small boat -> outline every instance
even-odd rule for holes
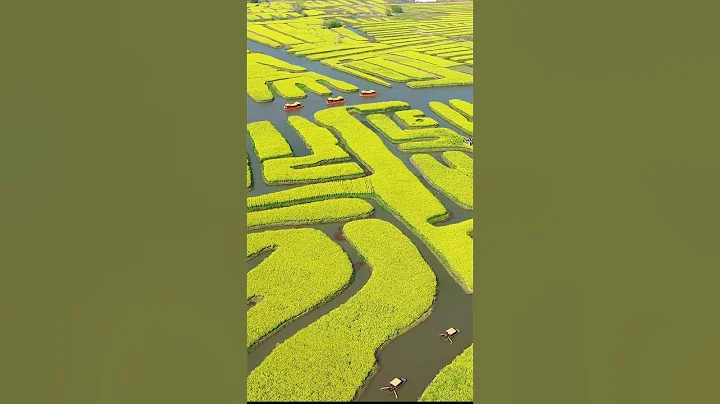
[[[453,328],[448,328],[444,333],[440,334],[438,334],[443,340],[447,340],[451,342],[452,345],[452,342],[451,337],[452,337],[456,335],[460,332],[460,330]]]
[[[340,96],[336,97],[328,97],[326,102],[328,106],[329,105],[333,105],[346,103],[344,97]]]
[[[383,390],[387,390],[388,393],[392,393],[394,394],[396,398],[398,398],[397,394],[397,390],[408,380],[405,378],[395,378],[390,382],[390,386],[384,387],[380,389]]]
[[[293,110],[298,110],[304,107],[303,106],[301,103],[297,102],[294,103],[286,104],[285,103],[284,110],[288,111]]]
[[[362,97],[374,97],[378,95],[378,93],[374,90],[361,90],[359,94],[361,98]]]

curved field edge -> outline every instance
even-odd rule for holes
[[[272,251],[268,257],[247,273],[247,301],[257,303],[247,311],[247,350],[251,351],[262,339],[266,338],[287,323],[329,300],[347,287],[351,283],[353,272],[351,260],[341,247],[320,230],[314,229],[282,229],[247,234],[247,254],[248,260],[268,250]]]
[[[425,402],[473,402],[473,344],[465,350],[448,365],[439,372],[423,393],[418,401]]]
[[[430,184],[437,190],[462,208],[468,210],[473,210],[473,179],[454,168],[449,167],[441,163],[432,156],[428,154],[415,154],[410,157],[410,161],[427,181]]]
[[[413,243],[390,223],[376,219],[364,219],[347,223],[343,228],[344,236],[372,270],[370,278],[360,291],[343,304],[277,346],[247,378],[248,401],[352,401],[376,369],[377,353],[386,343],[409,329],[430,311],[436,294],[437,282],[434,274]]]

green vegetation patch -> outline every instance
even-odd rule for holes
[[[328,300],[348,285],[353,274],[352,263],[341,247],[321,231],[314,229],[290,229],[250,233],[247,237],[247,255],[248,259],[268,250],[275,250],[247,275],[247,302],[257,302],[247,313],[247,347],[248,351],[262,339],[292,319],[297,317]]]
[[[431,118],[425,116],[424,112],[420,110],[407,110],[395,112],[395,116],[407,127],[414,128],[438,127],[438,122]]]
[[[463,100],[457,99],[453,99],[449,100],[450,107],[452,107],[464,115],[467,119],[472,120],[473,118],[473,104]]]
[[[437,101],[431,101],[429,104],[429,109],[452,125],[458,128],[469,135],[473,135],[473,122],[469,120],[461,113],[449,106]]]
[[[276,347],[257,368],[252,371],[247,380],[247,402],[290,401],[351,401],[376,366],[375,354],[385,343],[408,329],[425,315],[431,307],[436,291],[435,275],[412,242],[390,223],[375,219],[365,219],[348,223],[343,228],[344,235],[372,269],[372,275],[362,289],[342,305],[300,331]],[[313,247],[308,253],[327,259]]]
[[[473,159],[465,153],[457,151],[447,151],[442,154],[443,160],[445,160],[449,166],[455,168],[466,176],[473,177]]]
[[[366,217],[371,215],[374,211],[373,206],[364,200],[355,198],[340,198],[293,205],[284,207],[247,213],[247,230],[284,225],[301,225],[336,222],[342,222]]]
[[[380,114],[372,114],[367,117],[367,122],[387,139],[393,143],[399,144],[398,149],[404,152],[425,152],[451,150],[472,150],[472,146],[467,145],[463,143],[464,137],[450,129],[437,127],[417,129],[402,129],[388,116]]]
[[[416,51],[402,51],[398,52],[394,52],[394,54],[400,56],[405,57],[410,59],[414,59],[423,61],[442,67],[453,67],[459,65],[459,63],[448,61],[439,57],[434,56],[430,55],[426,55]]]
[[[284,157],[288,157],[293,155],[291,147],[282,135],[274,126],[270,121],[259,121],[247,124],[247,130],[250,137],[258,159],[262,162],[266,160]]]
[[[378,66],[367,62],[363,60],[360,60],[351,62],[345,64],[345,66],[353,68],[365,73],[372,74],[379,76],[386,79],[398,82],[405,82],[411,80],[411,78],[393,70]]]
[[[471,346],[464,351],[447,366],[442,369],[422,394],[419,401],[446,402],[473,402],[473,345],[469,345]]]
[[[432,156],[428,154],[415,154],[410,157],[412,164],[417,167],[423,177],[435,188],[464,209],[473,210],[473,178],[458,170],[448,167],[437,160]]]
[[[433,79],[437,78],[428,72],[390,60],[385,57],[373,57],[366,59],[366,62],[397,72],[413,79]],[[407,60],[406,58],[402,58],[405,63],[414,63]]]
[[[320,127],[300,116],[290,116],[288,120],[289,125],[294,129],[310,150],[311,154],[307,156],[278,158],[268,160],[263,162],[263,176],[267,184],[273,185],[316,182],[340,179],[355,178],[365,175],[364,170],[357,164],[348,160],[352,159],[343,148],[338,145],[338,140],[327,129]]]

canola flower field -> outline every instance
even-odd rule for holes
[[[432,316],[438,293],[438,270],[466,294],[473,294],[473,218],[451,220],[450,207],[471,213],[473,206],[473,100],[439,96],[429,103],[403,99],[355,101],[306,113],[301,110],[284,116],[281,105],[299,100],[357,93],[361,89],[328,73],[320,74],[302,66],[304,60],[319,62],[339,72],[350,74],[370,88],[375,84],[388,87],[402,85],[413,91],[451,86],[472,86],[472,2],[425,4],[402,4],[403,13],[387,15],[390,4],[383,0],[334,0],[326,1],[279,1],[247,3],[248,39],[268,48],[284,48],[289,56],[283,59],[247,49],[248,96],[254,103],[279,107],[283,122],[249,118],[246,131],[249,144],[246,166],[247,213],[247,350],[249,354],[297,320],[336,300],[353,284],[357,270],[353,256],[371,272],[368,280],[338,305],[276,344],[247,377],[247,401],[352,401],[360,398],[380,367],[378,352]],[[435,369],[411,401],[472,401],[472,342],[459,340],[463,353]],[[339,230],[335,236],[315,227],[334,223]],[[291,137],[299,139],[310,153],[295,151]],[[426,249],[439,263],[432,268],[419,248]],[[329,18],[344,22],[342,27],[322,28]],[[391,221],[377,217],[378,210],[390,215]],[[400,401],[408,400],[399,389]]]
[[[403,4],[403,13],[398,16],[385,16],[385,10],[391,4],[380,0],[339,0],[335,1],[314,1],[301,3],[307,8],[301,14],[292,12],[294,2],[248,3],[248,23],[247,34],[249,40],[275,48],[286,48],[288,52],[308,59],[318,61],[332,68],[386,87],[391,87],[394,83],[403,84],[411,88],[418,88],[472,85],[473,46],[472,35],[472,2],[458,2],[439,4]],[[345,26],[325,29],[322,24],[330,18],[340,20]]]

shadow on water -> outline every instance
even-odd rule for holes
[[[398,391],[399,401],[416,401],[438,372],[472,343],[472,295],[467,295],[423,242],[396,218],[382,208],[374,201],[368,200],[375,208],[373,217],[391,222],[413,242],[436,275],[438,288],[432,314],[419,325],[396,338],[378,353],[378,370],[357,401],[385,401],[396,398],[379,389],[396,377],[405,377],[409,382]],[[423,110],[427,116],[439,122],[440,126],[454,128],[427,108],[430,101],[446,102],[455,98],[472,102],[472,87],[447,87],[431,89],[411,89],[402,83],[393,83],[393,88],[385,88],[333,69],[325,65],[289,54],[283,49],[274,49],[248,41],[248,48],[306,68],[311,71],[351,83],[362,89],[376,89],[380,96],[369,99],[360,98],[357,93],[334,92],[333,96],[341,93],[347,100],[346,105],[394,100],[410,100],[411,108]],[[356,251],[342,237],[336,237],[341,230],[343,223],[296,226],[317,228],[332,238],[346,251],[356,269],[352,283],[333,300],[288,324],[248,354],[248,373],[260,364],[275,346],[348,300],[364,286],[371,274],[370,268],[362,263]],[[314,113],[326,108],[325,97],[310,93],[302,101],[304,109],[286,113],[282,108],[286,100],[278,97],[271,103],[257,103],[248,98],[247,122],[270,120],[286,138],[296,156],[308,155],[309,149],[287,123],[287,115],[299,115],[314,121]],[[396,146],[383,138],[385,143],[441,202],[451,214],[449,220],[436,224],[440,226],[459,222],[472,218],[472,212],[459,207],[427,183],[417,170],[409,161],[410,154],[399,151]],[[253,189],[248,196],[256,196],[296,187],[300,185],[268,186],[263,180],[258,160],[248,142],[253,179]],[[443,341],[436,335],[451,327],[460,329],[461,333],[451,343]],[[252,270],[267,255],[262,255],[248,262],[248,270]],[[441,153],[429,153],[439,159]],[[253,232],[282,228],[257,229]]]

